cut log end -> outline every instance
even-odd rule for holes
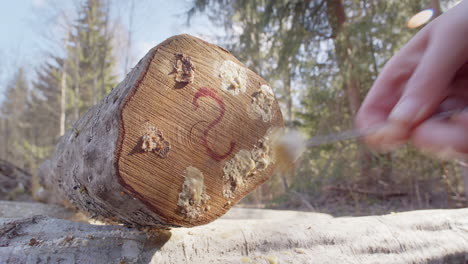
[[[269,128],[282,126],[282,120],[279,108],[274,99],[259,101],[267,103],[260,107],[258,97],[251,97],[268,87],[265,81],[244,66],[233,57],[216,46],[187,35],[172,37],[157,47],[153,58],[144,76],[122,109],[117,160],[119,173],[123,184],[129,187],[129,190],[171,223],[184,226],[190,226],[208,223],[222,215],[231,207],[249,192],[262,183],[271,175],[273,167],[259,159],[265,159],[266,152],[254,158],[253,153],[266,135]],[[145,133],[144,124],[152,124],[159,129],[171,146],[167,156],[156,155],[150,152],[133,152],[140,138]],[[248,114],[259,108],[262,114],[254,116]],[[172,65],[176,65],[175,77],[170,74]],[[183,88],[177,88],[180,82],[187,83]],[[246,153],[241,161],[238,157],[241,153]],[[187,172],[201,176],[196,179]],[[269,113],[271,118],[265,118]]]
[[[220,217],[243,197],[268,179],[274,171],[275,163],[272,151],[269,145],[269,136],[274,129],[283,126],[282,116],[278,105],[266,81],[240,63],[234,56],[217,46],[188,35],[179,35],[165,41],[150,51],[121,84],[98,105],[89,111],[62,140],[58,147],[50,165],[52,172],[42,173],[47,177],[55,178],[51,182],[60,187],[68,199],[85,211],[111,219],[140,226],[194,226],[208,223]],[[70,191],[73,184],[83,191],[79,194]],[[78,136],[72,131],[81,131]]]

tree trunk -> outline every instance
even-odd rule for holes
[[[98,70],[97,63],[93,63],[93,69],[94,73],[93,75],[92,96],[92,104],[93,106],[97,104],[98,98],[100,96],[100,92],[98,92],[98,76],[97,74]]]
[[[442,14],[441,8],[440,5],[440,1],[438,0],[432,0],[431,3],[432,8],[434,12],[434,16],[433,16],[434,18],[433,19]]]
[[[128,70],[128,67],[130,59],[131,53],[130,55],[132,44],[133,22],[135,5],[135,0],[130,0],[129,22],[128,30],[127,43],[126,50],[126,54],[124,64],[124,74],[127,74]]]
[[[20,211],[21,215],[9,215],[9,219],[0,217],[0,262],[13,264],[22,263],[159,263],[224,263],[359,263],[465,263],[465,256],[468,251],[468,209],[417,211],[378,216],[335,218],[327,214],[234,208],[224,217],[208,225],[187,229],[161,230],[153,233],[143,232],[119,226],[92,225],[42,216],[34,216],[26,210],[20,209],[26,205],[11,203],[6,205],[6,210],[11,212]],[[59,214],[59,218],[66,216],[59,209],[48,209],[49,215]],[[0,212],[5,206],[0,201]],[[27,208],[37,208],[28,204]]]
[[[79,103],[81,98],[80,97],[80,78],[79,74],[80,64],[79,66],[80,61],[79,57],[81,53],[81,49],[79,41],[77,41],[76,51],[77,49],[77,51],[75,55],[74,76],[74,122],[76,122],[79,118],[80,114]]]
[[[460,169],[460,172],[463,184],[464,195],[468,202],[468,164],[463,163],[458,165]]]
[[[345,10],[343,0],[328,0],[327,4],[328,12],[328,16],[332,29],[332,34],[334,42],[338,65],[345,81],[344,86],[348,101],[350,111],[353,117],[359,109],[361,103],[360,88],[360,82],[358,77],[353,72],[353,66],[350,60],[350,53],[352,49],[352,45],[346,37],[338,38],[338,35],[342,33],[347,19]],[[371,171],[372,154],[365,146],[360,146],[359,150],[360,154],[361,177],[367,184],[373,177]]]
[[[58,197],[50,196],[56,201],[66,198],[80,209],[96,217],[102,217],[129,225],[158,227],[177,226],[193,226],[208,223],[222,215],[243,197],[269,178],[275,166],[270,145],[270,136],[274,128],[283,126],[282,115],[272,92],[264,80],[241,64],[237,59],[224,49],[187,35],[181,35],[170,38],[151,50],[115,89],[99,103],[88,111],[61,139],[52,158],[40,166],[40,178],[43,185],[57,193]]]
[[[11,138],[10,137],[11,133],[10,132],[9,121],[9,117],[6,117],[5,120],[5,130],[4,134],[5,142],[4,147],[5,157],[4,155],[5,160],[9,161],[10,159],[10,152],[9,147],[11,143],[10,142]]]
[[[381,169],[379,175],[379,179],[385,182],[385,183],[389,183],[393,182],[393,157],[391,152],[386,154],[380,154],[380,156],[383,161],[380,165]],[[377,52],[375,51],[374,42],[374,35],[372,31],[368,31],[369,39],[368,44],[372,57],[373,79],[374,82],[377,78],[379,73],[377,60],[376,56]],[[371,8],[372,16],[375,16],[377,12],[376,13],[375,3],[371,1]],[[371,161],[372,157],[370,153],[367,154],[366,157],[368,160],[367,164],[372,165]]]
[[[59,136],[63,136],[65,132],[66,120],[66,92],[67,88],[66,79],[66,63],[65,60],[62,67],[61,83],[60,112],[60,127]]]
[[[13,200],[18,201],[31,200],[30,194],[31,192],[31,175],[26,171],[5,160],[0,159],[0,200]]]
[[[8,129],[7,125],[8,123],[8,119],[7,117],[3,117],[0,119],[2,123],[2,147],[1,145],[3,155],[0,158],[3,159],[7,160],[7,156],[8,150],[7,152],[8,146]]]
[[[105,40],[99,52],[100,62],[100,72],[99,76],[101,84],[100,98],[105,98],[103,97],[107,94],[106,87],[106,79],[107,73],[105,72],[107,57],[107,55],[109,51],[109,47],[111,47],[111,40],[109,30],[109,20],[110,8],[110,4],[108,1],[107,3],[105,3],[106,7],[105,9],[104,32],[104,38]],[[126,74],[127,72],[123,73]]]

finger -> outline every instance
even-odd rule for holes
[[[365,130],[380,127],[378,131],[369,136],[365,137],[364,141],[373,148],[380,151],[386,151],[391,144],[386,144],[385,141],[389,133],[395,142],[397,140],[402,141],[406,140],[409,136],[406,130],[395,126],[391,127],[384,125],[388,118],[390,112],[398,101],[408,80],[413,73],[424,54],[429,39],[430,28],[426,27],[421,31],[387,63],[366,97],[356,117],[356,125],[358,129]]]
[[[463,79],[467,80],[468,78],[468,61],[458,70],[456,75],[455,78],[459,79]]]
[[[411,140],[415,146],[423,151],[444,159],[451,159],[465,157],[468,153],[468,112],[464,111],[447,120],[428,119],[414,130]]]
[[[443,21],[439,18],[432,22],[422,30],[395,56],[387,64],[366,98],[356,118],[356,124],[358,128],[365,129],[380,123],[387,124],[371,136],[366,138],[367,143],[374,146],[389,144],[408,139],[411,131],[418,123],[430,116],[444,97],[440,92],[450,81],[452,74],[467,55],[460,52],[468,41],[463,39],[468,33],[466,10],[468,6],[468,1],[463,1],[463,7],[451,10],[445,13]],[[409,100],[404,104],[402,99],[414,98],[417,102],[421,93],[424,99],[411,105]],[[425,95],[435,96],[430,101],[428,107],[424,108],[426,99]],[[425,84],[439,88],[439,90],[424,90]],[[393,122],[386,122],[391,110],[393,114]],[[426,83],[419,81],[427,77]],[[400,107],[394,107],[398,101]],[[442,74],[446,78],[439,78]],[[438,71],[441,67],[444,71]],[[448,56],[443,57],[442,53]],[[428,80],[438,80],[434,82]],[[414,86],[419,87],[414,90]]]
[[[429,34],[429,30],[425,28],[421,31],[403,48],[388,61],[364,100],[356,117],[356,126],[361,129],[366,129],[386,122],[390,112],[398,101],[402,93],[404,86],[416,68],[426,48]]]
[[[455,78],[449,88],[450,94],[442,102],[437,109],[436,113],[464,109],[468,104],[468,71],[464,72],[464,70],[459,70]],[[466,66],[461,69],[468,69]],[[465,74],[459,74],[463,72]]]
[[[448,90],[450,94],[439,104],[429,120],[432,122],[435,120],[441,121],[441,117],[445,117],[449,112],[467,110],[468,108],[468,75],[457,75],[457,76],[449,86]],[[393,150],[403,144],[406,140],[405,136],[409,134],[405,125],[388,123],[375,133],[371,138],[378,142],[378,146],[373,148],[377,150],[385,152]],[[436,153],[447,153],[443,155],[448,155],[450,148],[446,148],[446,151],[439,151]],[[455,116],[451,120],[456,120],[460,117]],[[388,139],[389,135],[393,136],[391,141]]]
[[[450,111],[460,110],[464,109],[468,104],[468,102],[467,98],[464,98],[456,96],[449,96],[442,102],[438,108],[433,116],[437,116],[437,114],[441,113],[452,112]]]
[[[408,82],[401,98],[388,117],[390,121],[405,125],[409,130],[433,114],[442,101],[449,94],[449,87],[458,70],[466,63],[466,45],[468,42],[456,35],[452,28],[447,29],[445,26],[435,26],[432,36],[437,36],[432,38],[424,55]]]
[[[415,127],[418,123],[429,117],[434,111],[447,94],[448,87],[458,73],[465,71],[464,67],[467,63],[468,53],[466,36],[468,32],[466,11],[468,7],[468,1],[464,1],[459,8],[450,10],[430,23],[431,26],[427,48],[423,56],[416,69],[409,80],[398,103],[390,114],[389,119],[393,121],[407,124],[411,128]]]
[[[449,28],[436,25],[431,31],[431,36],[437,36],[430,39],[427,47],[419,63],[406,84],[401,97],[396,105],[392,110],[388,117],[388,123],[374,135],[369,136],[371,143],[388,146],[400,144],[410,137],[412,129],[424,120],[432,116],[439,106],[442,100],[448,96],[450,84],[458,70],[464,65],[468,56],[465,46],[466,41],[453,32],[454,28]]]

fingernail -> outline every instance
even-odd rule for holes
[[[425,110],[425,106],[413,98],[406,97],[402,99],[394,108],[390,114],[388,119],[392,121],[402,122],[407,124],[412,123],[420,119],[423,114]]]

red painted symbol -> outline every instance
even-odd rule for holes
[[[236,143],[231,141],[230,144],[230,149],[224,154],[219,154],[210,148],[208,144],[208,137],[209,131],[213,128],[223,119],[225,111],[225,107],[223,99],[217,94],[215,90],[204,87],[202,87],[195,93],[192,104],[196,107],[196,110],[199,106],[198,99],[202,97],[209,97],[216,101],[219,107],[219,116],[209,124],[207,129],[203,132],[203,144],[206,149],[209,156],[218,161],[220,161],[228,157],[233,151]]]

